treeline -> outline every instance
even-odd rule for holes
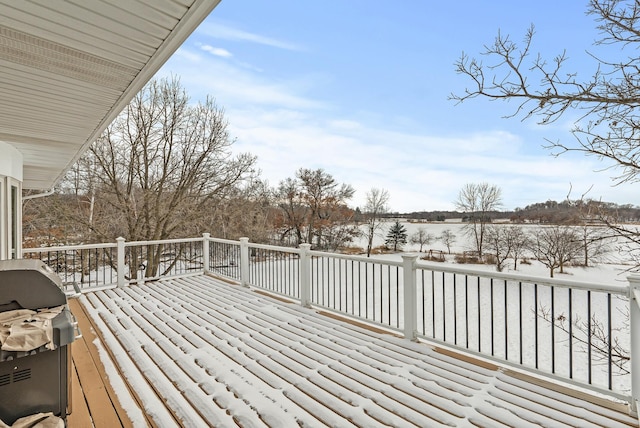
[[[566,200],[560,202],[550,200],[536,203],[510,211],[492,211],[486,214],[493,220],[508,220],[513,223],[560,224],[581,224],[590,218],[595,223],[599,223],[604,216],[612,222],[623,223],[633,223],[640,222],[640,208],[631,204],[620,204],[591,200]],[[421,211],[406,213],[390,213],[385,216],[389,218],[403,218],[409,220],[428,221],[432,222],[453,219],[460,219],[465,220],[468,214],[457,211]]]
[[[567,200],[559,202],[549,200],[549,201],[527,205],[524,209],[516,208],[509,216],[510,220],[514,222],[528,222],[544,224],[571,224],[591,218],[594,221],[605,218],[612,222],[625,223],[632,223],[640,221],[640,208],[630,204],[621,204],[591,200]]]

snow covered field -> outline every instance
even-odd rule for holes
[[[627,258],[617,252],[615,246],[611,243],[609,250],[593,267],[569,267],[566,272],[562,274],[556,271],[559,278],[616,285],[626,284],[629,270],[632,266]],[[453,254],[475,249],[464,232],[465,223],[451,221],[439,222],[417,223],[402,221],[401,224],[406,227],[408,238],[422,228],[435,238],[439,237],[444,230],[449,230],[457,237],[451,248]],[[531,264],[518,264],[517,270],[513,270],[513,262],[507,264],[505,271],[521,273],[527,275],[549,277],[549,269],[540,263],[530,259]],[[393,223],[388,220],[374,238],[373,247],[383,246],[388,229]],[[447,246],[439,239],[433,239],[431,243],[424,246],[423,251],[434,250],[447,252]],[[403,253],[419,252],[419,245],[408,242],[402,249]],[[495,271],[495,266],[474,264],[475,265],[465,265],[476,269]],[[541,226],[524,224],[519,226],[523,228],[525,232],[532,232]],[[355,246],[366,248],[366,239],[362,238],[351,243]],[[401,260],[401,254],[375,256],[394,260]],[[447,262],[453,262],[453,257],[447,256]]]

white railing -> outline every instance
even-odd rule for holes
[[[640,334],[640,276],[631,275],[627,286],[615,286],[476,270],[447,264],[419,261],[417,255],[403,255],[401,261],[387,260],[314,251],[307,244],[291,248],[249,243],[247,237],[236,241],[210,238],[209,233],[199,238],[130,242],[118,237],[117,243],[28,249],[23,249],[23,257],[41,259],[59,273],[65,284],[87,290],[156,280],[163,277],[211,273],[297,301],[302,305],[334,312],[388,329],[411,340],[419,339],[460,349],[479,356],[616,397],[629,402],[631,412],[635,412],[640,398],[640,357]]]

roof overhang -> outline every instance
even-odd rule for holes
[[[24,160],[23,189],[51,189],[87,148],[104,130],[216,6],[220,0],[106,0],[56,1],[47,0],[22,1],[0,0],[0,140],[9,143],[21,152]]]

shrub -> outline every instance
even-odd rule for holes
[[[462,254],[456,254],[454,258],[455,263],[466,264],[480,264],[481,262],[478,256],[473,254],[468,253],[470,252],[466,252]]]
[[[339,248],[339,252],[343,254],[352,255],[358,255],[363,254],[366,252],[363,248],[355,246],[345,246]]]
[[[489,264],[497,264],[497,259],[494,254],[489,254],[484,256],[484,263]]]

